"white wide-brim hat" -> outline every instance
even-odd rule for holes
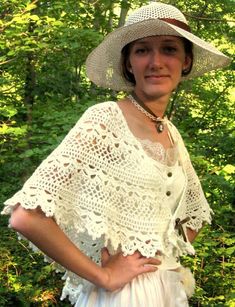
[[[173,6],[153,1],[150,5],[143,6],[132,13],[127,20],[124,26],[119,28],[107,35],[103,41],[89,55],[86,61],[86,69],[88,78],[97,85],[106,88],[110,88],[114,90],[133,91],[134,85],[126,80],[122,74],[121,63],[121,51],[125,45],[138,39],[156,35],[168,35],[184,37],[193,43],[193,64],[191,72],[186,76],[181,78],[183,80],[193,78],[215,69],[224,67],[230,63],[230,59],[225,55],[213,46],[189,32],[190,30],[187,20],[179,10]]]

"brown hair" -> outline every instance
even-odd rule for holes
[[[128,69],[129,63],[130,50],[133,43],[134,42],[130,42],[130,43],[124,46],[121,51],[121,71],[123,76],[126,80],[134,85],[136,84],[134,76]],[[182,76],[186,76],[187,75],[191,72],[193,64],[193,46],[192,42],[183,37],[179,37],[181,38],[183,42],[186,55],[188,55],[191,59],[192,60],[190,66],[187,70],[183,70],[182,72]]]
[[[192,42],[183,37],[181,38],[183,41],[184,47],[186,55],[190,57],[191,59],[191,63],[189,67],[190,68],[186,68],[188,69],[182,71],[182,76],[186,76],[191,72],[193,64],[193,46]]]

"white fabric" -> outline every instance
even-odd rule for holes
[[[138,249],[142,255],[149,257],[155,256],[156,251],[160,251],[167,264],[173,263],[175,267],[179,266],[176,261],[179,254],[194,253],[194,249],[189,242],[185,242],[175,229],[175,222],[176,218],[184,219],[187,215],[191,218],[187,226],[198,231],[204,221],[210,222],[210,210],[182,140],[176,129],[168,120],[167,124],[174,142],[179,148],[180,155],[179,159],[184,173],[184,184],[178,204],[177,209],[172,211],[168,203],[169,198],[166,194],[169,187],[167,167],[147,155],[139,141],[132,134],[118,105],[114,102],[105,102],[89,108],[64,140],[38,168],[25,184],[23,188],[10,199],[5,202],[5,207],[2,214],[10,214],[16,203],[20,202],[24,208],[33,209],[39,205],[48,217],[53,216],[60,227],[79,248],[96,262],[100,264],[100,251],[103,246],[109,246],[109,250],[116,251],[120,249],[126,254],[131,254]],[[67,271],[64,277],[65,281],[62,297],[69,295],[71,302],[75,303],[81,288],[79,284],[90,284],[74,274]]]
[[[86,289],[81,293],[75,306],[76,307],[187,307],[188,305],[187,297],[180,279],[180,274],[173,271],[167,271],[159,270],[153,273],[147,273],[139,276],[133,280],[122,289],[112,292],[107,291],[101,288],[98,288],[92,285]]]

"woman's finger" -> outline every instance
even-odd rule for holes
[[[135,251],[132,255],[129,255],[126,257],[138,259],[141,258],[141,259],[146,257],[142,256],[140,252],[139,251]]]
[[[152,272],[154,272],[158,270],[158,267],[153,265],[150,265],[146,264],[148,265],[143,265],[141,271],[141,273]]]
[[[105,247],[101,249],[101,260],[102,266],[106,264],[108,261],[110,257],[110,255],[107,248]]]
[[[162,262],[158,259],[154,258],[150,257],[152,258],[148,258],[144,257],[146,258],[141,258],[140,262],[142,266],[143,265],[149,265],[147,264],[154,265],[160,265],[161,263]]]

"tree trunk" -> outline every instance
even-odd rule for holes
[[[24,102],[27,108],[27,120],[30,124],[32,120],[32,109],[34,102],[34,96],[36,80],[36,76],[35,72],[34,63],[33,64],[34,57],[33,53],[29,53],[26,60],[26,73],[25,77],[24,96]]]
[[[129,0],[122,0],[121,5],[121,11],[119,20],[118,25],[118,27],[120,27],[124,25],[127,14],[130,7],[130,5],[128,1]]]

